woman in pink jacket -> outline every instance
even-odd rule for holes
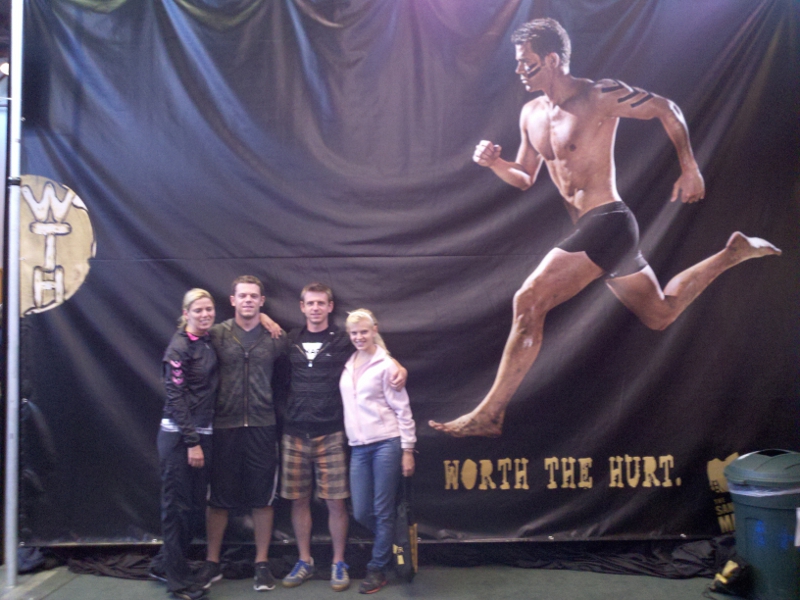
[[[340,387],[344,408],[345,430],[351,447],[350,482],[354,516],[357,521],[370,529],[375,537],[371,559],[367,566],[368,572],[359,589],[360,593],[375,593],[387,584],[386,570],[391,560],[396,496],[401,476],[411,476],[414,471],[415,426],[405,388],[397,392],[390,385],[390,379],[396,369],[379,334],[377,321],[369,310],[359,309],[350,313],[346,321],[346,328],[356,351],[347,361],[340,380]]]

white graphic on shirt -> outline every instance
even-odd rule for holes
[[[306,357],[309,362],[308,366],[311,367],[314,361],[322,347],[324,343],[320,342],[303,342],[302,344]]]

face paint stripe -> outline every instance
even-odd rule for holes
[[[647,96],[636,102],[632,104],[631,103],[631,108],[635,108],[648,101],[652,99],[653,95],[649,93],[648,92]]]
[[[530,78],[531,77],[535,76],[541,69],[541,65],[533,67],[530,69],[526,70],[526,77]]]

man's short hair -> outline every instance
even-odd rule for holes
[[[254,284],[259,286],[261,296],[265,295],[264,291],[264,287],[261,281],[257,277],[250,275],[243,275],[236,278],[233,282],[231,288],[231,295],[235,297],[236,291],[236,286],[241,283],[244,284]]]
[[[568,68],[571,55],[571,41],[566,31],[560,23],[550,18],[542,18],[525,23],[513,33],[511,39],[512,43],[519,45],[529,43],[531,50],[542,59],[550,53],[556,53],[560,58],[562,64]]]
[[[316,282],[314,282],[306,285],[302,290],[300,296],[300,300],[304,302],[304,297],[307,292],[314,292],[325,293],[328,298],[328,302],[333,301],[333,294],[331,288],[324,284]]]

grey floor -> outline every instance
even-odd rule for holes
[[[483,566],[479,567],[422,567],[413,583],[405,584],[393,580],[375,596],[376,600],[397,600],[406,598],[476,600],[679,600],[700,599],[711,580],[701,578],[674,580],[632,575],[614,575],[562,570],[525,569],[503,566]],[[70,573],[65,566],[20,578],[16,588],[4,588],[0,600],[145,600],[170,598],[164,585],[154,581],[137,581]],[[323,598],[339,600],[357,595],[357,581],[345,592],[335,593],[324,580],[312,580],[295,589],[284,589],[280,585],[272,592],[254,592],[251,580],[223,580],[212,587],[208,600],[251,599],[317,600]],[[720,599],[724,596],[711,596]]]

